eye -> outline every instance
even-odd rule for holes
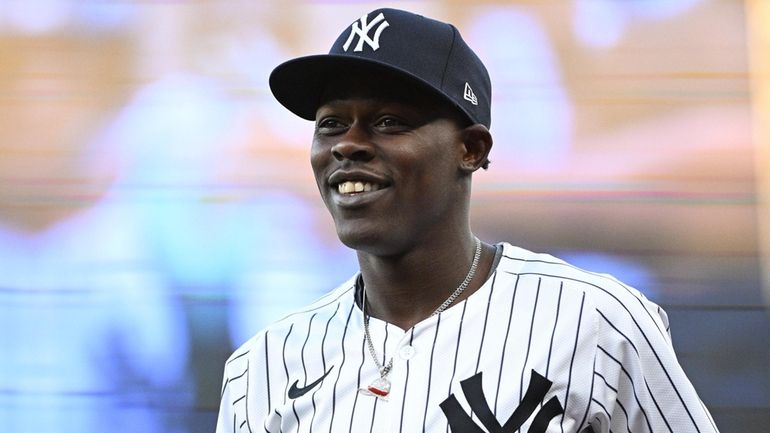
[[[338,119],[333,117],[327,117],[318,120],[316,124],[316,132],[320,134],[331,135],[342,132],[347,126]]]
[[[398,118],[393,116],[383,116],[375,122],[375,127],[380,129],[391,130],[401,130],[407,128],[408,125],[405,122]]]

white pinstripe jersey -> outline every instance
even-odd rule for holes
[[[419,433],[578,432],[631,432],[710,433],[718,431],[679,364],[672,349],[665,312],[638,292],[609,276],[582,271],[548,255],[534,253],[503,243],[502,257],[484,285],[467,299],[405,331],[373,317],[370,323],[371,337],[384,363],[393,356],[392,388],[387,402],[356,391],[379,377],[365,344],[362,313],[355,301],[356,276],[304,310],[292,314],[264,330],[240,347],[226,362],[217,432]],[[303,395],[288,397],[293,384]]]

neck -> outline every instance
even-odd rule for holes
[[[433,246],[422,244],[396,256],[382,257],[362,252],[358,254],[366,297],[366,313],[404,329],[408,329],[431,315],[461,284],[469,273],[475,251],[475,237],[469,233],[459,239]],[[490,270],[494,256],[494,247],[482,243],[480,259],[474,276],[460,296],[453,303],[458,303],[480,288]]]

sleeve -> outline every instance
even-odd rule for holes
[[[705,433],[718,433],[717,427],[678,362],[671,343],[667,316],[661,308],[631,288],[626,295],[613,296],[596,305],[596,316],[599,332],[594,362],[594,373],[590,407],[591,417],[586,420],[595,433],[648,432]]]
[[[278,422],[267,415],[270,410],[269,383],[267,379],[267,336],[265,331],[254,337],[234,352],[227,361],[225,365],[222,384],[220,406],[217,420],[216,433],[234,433],[260,431],[278,431],[274,424]]]
[[[240,431],[240,427],[247,421],[247,415],[245,410],[245,406],[248,396],[249,356],[249,350],[242,347],[232,354],[225,364],[221,394],[221,398],[216,429],[216,433],[236,433]]]

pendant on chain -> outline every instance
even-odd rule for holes
[[[387,401],[391,386],[390,382],[385,375],[381,377],[372,382],[367,388],[361,387],[359,390],[362,394],[367,395],[372,395],[380,399]]]

